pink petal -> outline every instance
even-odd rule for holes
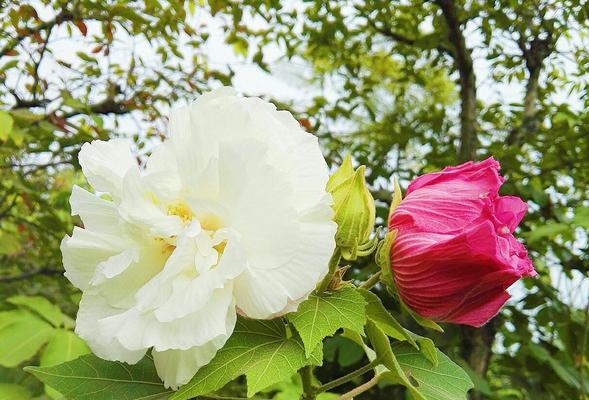
[[[518,197],[514,196],[501,196],[495,200],[495,214],[496,218],[509,228],[509,232],[513,232],[521,221],[528,209],[528,205]]]
[[[504,180],[499,174],[500,165],[494,158],[490,157],[483,161],[476,163],[468,162],[455,167],[446,167],[441,172],[429,173],[421,176],[412,181],[407,190],[407,195],[419,189],[427,187],[431,188],[435,187],[448,193],[460,194],[479,195],[486,194],[493,195],[497,193],[499,188]]]

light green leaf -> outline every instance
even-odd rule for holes
[[[13,324],[19,321],[24,320],[31,318],[31,313],[27,311],[23,310],[10,310],[8,311],[4,311],[0,312],[0,331],[5,327],[9,325]]]
[[[41,357],[40,364],[42,366],[51,366],[70,361],[90,352],[89,348],[83,340],[77,336],[74,332],[62,329],[58,329],[45,348]]]
[[[20,385],[16,384],[4,383],[0,383],[0,400],[28,400],[32,398],[32,396],[28,389]]]
[[[69,400],[109,400],[114,399],[137,400],[153,400],[166,398],[171,392],[165,389],[157,374],[151,357],[146,357],[134,366],[119,362],[111,362],[103,360],[89,353],[72,361],[57,365],[46,367],[26,367],[25,371],[30,372],[43,382],[60,392]]]
[[[321,349],[316,349],[310,359],[306,358],[303,344],[298,337],[288,337],[285,325],[281,320],[260,321],[243,319],[239,318],[233,335],[210,363],[199,370],[189,383],[181,387],[170,399],[175,400],[182,400],[210,393],[221,388],[228,382],[243,374],[247,376],[248,396],[252,396],[256,393],[278,382],[287,380],[302,367],[310,363],[317,365],[321,363],[320,357]]]
[[[366,326],[366,330],[368,337],[377,356],[383,365],[388,369],[384,372],[380,372],[382,375],[381,379],[386,380],[394,384],[400,384],[406,387],[415,400],[426,400],[426,399],[408,378],[392,350],[390,342],[385,333],[375,324],[371,321],[369,321]]]
[[[13,120],[12,116],[7,112],[3,110],[0,110],[0,140],[5,141],[7,140],[12,130],[14,121]]]
[[[48,341],[53,332],[53,328],[49,324],[30,313],[26,312],[23,314],[19,313],[19,318],[15,319],[13,323],[6,324],[2,323],[0,325],[4,325],[0,330],[0,365],[8,367],[14,367],[35,355],[40,348]]]
[[[332,335],[340,328],[346,328],[357,332],[362,333],[366,318],[365,312],[366,300],[355,288],[347,287],[330,295],[312,295],[304,302],[300,305],[298,311],[289,315],[289,319],[296,328],[305,346],[305,351],[308,356],[320,344],[325,337]]]
[[[416,348],[418,348],[417,344],[409,331],[406,330],[386,309],[377,295],[367,290],[361,289],[359,291],[367,302],[366,313],[367,318],[373,322],[387,335],[401,341],[406,340]]]
[[[73,332],[68,330],[58,329],[43,351],[40,361],[40,365],[43,367],[56,365],[73,360],[84,354],[88,354],[90,351],[86,343]],[[45,389],[47,394],[51,397],[57,399],[63,397],[59,392],[46,385]]]
[[[47,299],[40,296],[13,296],[7,299],[8,302],[14,305],[21,306],[28,308],[47,320],[56,327],[60,326],[63,320],[63,316],[61,310]]]
[[[438,364],[438,351],[435,346],[434,342],[431,339],[414,334],[412,334],[419,345],[420,352],[435,366],[439,365]]]
[[[438,350],[438,364],[436,367],[420,353],[406,343],[398,342],[391,347],[401,367],[409,379],[415,383],[420,393],[428,400],[457,400],[466,399],[467,393],[474,386],[467,373],[451,360],[444,354]]]

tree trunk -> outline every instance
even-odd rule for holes
[[[467,48],[465,39],[457,13],[456,5],[453,0],[436,0],[436,3],[442,11],[446,24],[449,43],[451,44],[452,56],[455,62],[459,77],[461,108],[460,121],[461,119],[461,128],[459,158],[461,162],[476,159],[477,137],[477,127],[476,108],[477,104],[476,83],[476,78],[470,49]]]
[[[451,45],[451,54],[454,60],[459,76],[461,107],[460,119],[461,123],[460,130],[460,138],[459,161],[464,162],[476,159],[476,151],[478,143],[477,136],[477,102],[476,79],[471,52],[466,43],[454,0],[435,0],[442,11],[447,29],[448,40]],[[495,318],[482,328],[461,327],[462,347],[461,355],[475,373],[483,378],[486,376],[494,340],[497,329]],[[479,400],[483,398],[482,394],[472,390],[469,395],[471,400]]]

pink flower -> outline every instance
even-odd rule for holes
[[[536,274],[525,248],[512,234],[526,212],[527,206],[520,198],[512,196],[499,196],[498,191],[504,180],[499,174],[499,163],[491,157],[479,163],[469,162],[456,167],[448,167],[440,172],[426,174],[417,178],[410,184],[405,197],[389,218],[389,231],[398,230],[391,252],[391,261],[394,277],[401,297],[406,304],[419,315],[434,320],[476,326],[480,326],[496,315],[510,296],[505,290],[522,277]]]

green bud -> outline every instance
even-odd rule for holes
[[[371,232],[375,222],[375,207],[374,200],[366,185],[364,174],[365,166],[361,166],[354,172],[349,154],[340,167],[330,178],[327,184],[327,189],[333,196],[334,221],[339,225],[336,234],[336,244],[340,249],[344,258],[348,260],[353,260],[357,258],[359,249],[367,248]]]

